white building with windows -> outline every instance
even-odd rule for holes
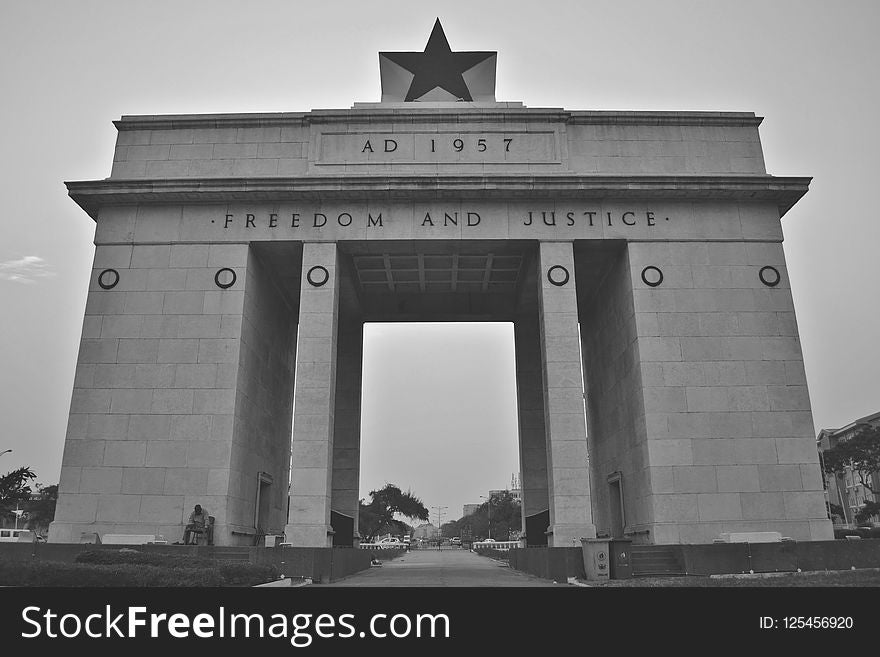
[[[859,524],[856,520],[856,515],[863,504],[867,501],[874,499],[871,491],[861,483],[858,473],[848,468],[841,476],[824,474],[827,502],[831,505],[835,505],[841,508],[841,514],[831,514],[834,524],[853,527]],[[823,453],[841,442],[849,439],[864,428],[880,426],[880,411],[876,413],[860,418],[838,429],[824,429],[819,432],[817,440],[820,457],[824,465]],[[880,490],[880,471],[871,474],[871,486],[875,491]],[[869,521],[873,524],[880,524],[880,517],[875,516]]]

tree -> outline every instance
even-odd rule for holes
[[[42,486],[38,484],[36,496],[28,502],[26,507],[28,519],[28,527],[38,532],[36,533],[42,533],[54,519],[58,495],[58,485]]]
[[[31,495],[30,481],[37,477],[30,468],[25,466],[1,476],[0,477],[0,511],[7,513],[11,512],[17,503],[25,502],[29,500]]]
[[[873,516],[880,515],[880,503],[876,502],[877,501],[866,500],[857,513],[855,517],[858,524],[867,524]]]
[[[11,502],[28,500],[31,494],[30,481],[37,477],[30,468],[25,466],[10,472],[0,477],[0,504],[7,504]]]
[[[395,517],[399,515],[411,519],[427,520],[429,516],[428,510],[417,496],[412,494],[411,490],[404,492],[394,484],[386,484],[383,488],[370,492],[371,501],[367,504],[360,500],[359,522],[358,527],[362,536],[371,539],[385,532],[390,532],[396,534],[408,533],[411,527]]]
[[[443,525],[443,536],[463,536],[466,527],[474,538],[488,538],[491,520],[491,537],[497,540],[508,540],[511,531],[520,531],[522,524],[520,503],[508,490],[500,495],[493,495],[490,500],[479,506],[473,513]]]
[[[880,513],[880,503],[876,502],[877,491],[874,486],[873,474],[880,471],[880,427],[864,427],[856,432],[851,438],[839,442],[833,447],[823,453],[824,472],[840,477],[844,475],[846,471],[850,470],[862,486],[871,493],[875,500],[867,500],[856,515],[857,522],[862,523],[867,522],[871,516]]]

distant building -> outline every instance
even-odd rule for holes
[[[489,491],[489,497],[492,498],[498,497],[502,497],[506,494],[510,494],[513,498],[521,503],[522,501],[522,488],[514,488],[516,489],[492,490]]]
[[[425,523],[415,528],[413,532],[413,538],[431,540],[436,538],[440,535],[438,530],[432,523]]]
[[[462,511],[462,518],[470,515],[474,513],[478,510],[481,505],[479,504],[464,504]]]
[[[835,524],[840,524],[837,520],[842,520],[844,525],[853,526],[859,524],[854,518],[866,500],[872,500],[872,493],[860,483],[858,475],[848,467],[842,476],[826,475],[823,468],[823,474],[828,502],[842,508],[844,518],[834,517]],[[825,462],[821,455],[838,444],[851,438],[861,429],[880,426],[880,412],[872,414],[858,419],[838,429],[824,429],[820,431],[817,440],[821,463]],[[871,477],[873,490],[880,490],[880,472],[874,472]],[[870,519],[875,523],[879,520],[877,515]]]

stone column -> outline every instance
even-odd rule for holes
[[[338,325],[338,337],[336,375],[336,393],[334,417],[332,492],[332,511],[353,519],[353,537],[346,526],[344,537],[338,533],[334,536],[334,545],[357,545],[359,541],[358,526],[359,493],[360,440],[361,396],[363,348],[363,321],[360,315],[356,295],[347,285],[341,296]],[[340,267],[340,279],[344,275]]]
[[[581,371],[573,246],[571,242],[541,242],[539,248],[538,278],[539,300],[539,319],[544,389],[544,411],[547,453],[550,512],[549,545],[555,547],[580,546],[580,537],[595,537],[596,532],[592,517],[590,481]]]
[[[296,381],[292,449],[291,481],[288,520],[285,531],[287,541],[296,546],[313,547],[327,547],[331,545],[330,513],[333,448],[339,283],[337,275],[337,246],[333,243],[304,243],[303,250],[299,321],[299,341],[296,357]]]
[[[521,483],[523,496],[522,519],[528,545],[546,545],[547,513],[549,508],[548,489],[547,456],[543,381],[540,334],[536,312],[515,322],[517,396],[519,419],[519,445],[522,479]],[[538,514],[543,514],[541,521]]]
[[[534,257],[530,257],[524,262],[522,282],[517,303],[517,314],[514,322],[518,419],[519,423],[519,446],[522,494],[522,527],[525,533],[526,545],[533,546],[546,545],[549,522],[546,433],[544,422],[544,391],[538,306],[537,265],[537,249]]]
[[[215,540],[219,546],[232,542],[231,529],[243,522],[240,505],[229,485],[236,418],[245,295],[250,273],[248,244],[106,244],[98,242],[86,309],[60,480],[60,494],[49,540],[54,543],[78,543],[82,532],[162,535],[171,542],[182,539],[184,523],[195,504],[203,505],[215,519]],[[102,220],[112,227],[115,217],[124,215],[150,226],[177,225],[181,219],[181,207],[124,207],[102,212]],[[216,277],[224,269],[230,284],[221,288]]]
[[[651,512],[651,537],[654,544],[710,543],[725,532],[776,532],[799,541],[833,539],[832,526],[827,513],[802,355],[781,241],[629,243],[628,248],[646,422],[646,453],[652,486],[643,500]],[[761,205],[738,210],[743,227],[763,221],[769,238],[782,238],[776,213],[760,215]],[[664,274],[658,285],[647,285],[642,275],[651,266]]]

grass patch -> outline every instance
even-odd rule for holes
[[[607,582],[589,582],[592,586],[611,587],[645,587],[649,588],[672,587],[765,587],[779,588],[785,587],[880,587],[880,569],[861,569],[846,571],[820,571],[797,573],[775,573],[767,575],[753,575],[746,577],[719,577],[697,576],[662,577],[644,577],[625,580],[611,580]]]
[[[85,551],[77,557],[77,564],[46,561],[18,562],[0,562],[0,585],[37,587],[46,586],[69,587],[248,587],[278,579],[280,572],[276,566],[204,559],[186,556],[151,554],[130,550]]]

